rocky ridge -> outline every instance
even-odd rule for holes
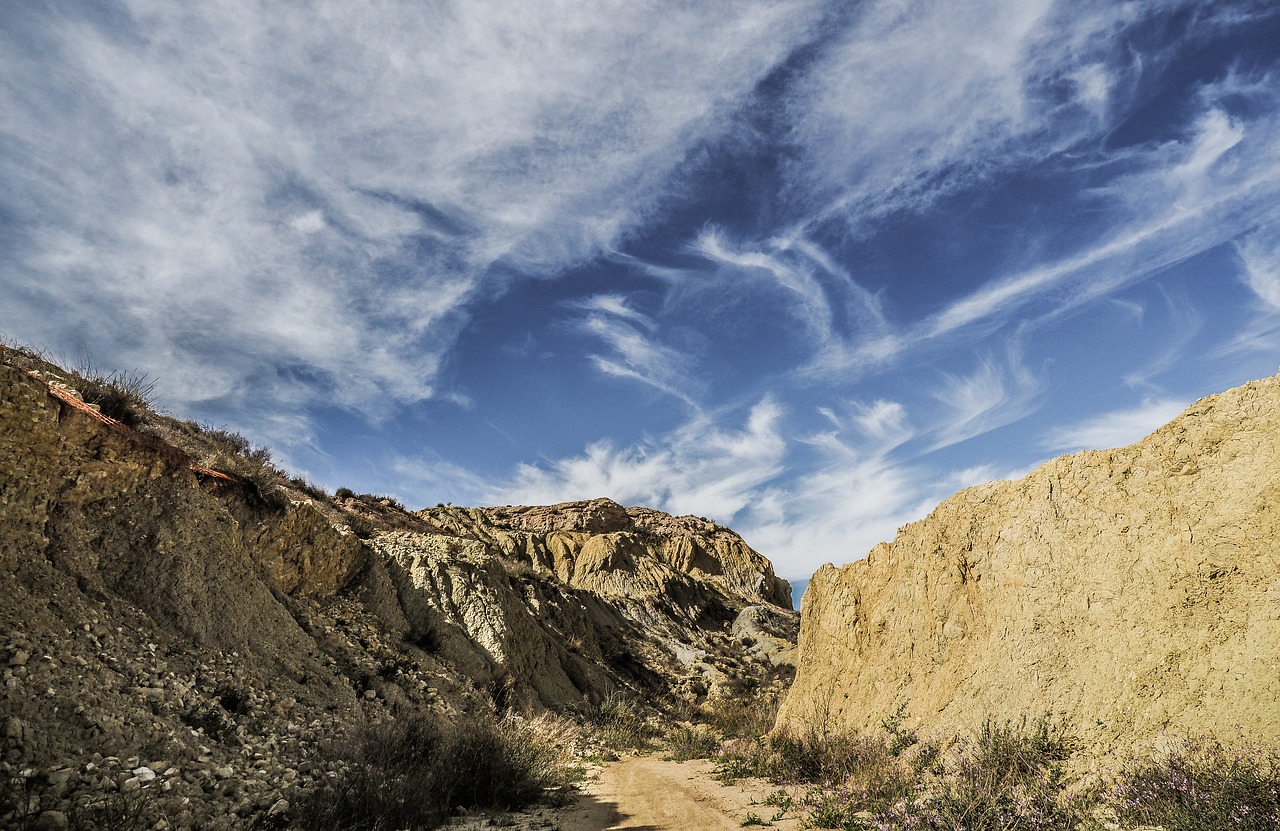
[[[316,749],[353,725],[412,709],[456,720],[475,710],[541,711],[582,709],[617,691],[648,701],[704,698],[723,680],[768,666],[771,659],[741,648],[737,631],[762,615],[778,618],[779,652],[785,652],[789,611],[742,613],[788,600],[788,588],[765,560],[729,531],[697,518],[675,518],[602,500],[543,508],[431,509],[414,516],[386,498],[325,496],[253,459],[242,439],[151,413],[137,431],[82,402],[77,378],[23,350],[0,354],[0,535],[0,775],[14,803],[0,803],[0,824],[21,820],[33,827],[66,827],[79,813],[126,810],[135,794],[163,807],[161,827],[234,827],[288,819],[289,799],[325,773]]]
[[[904,704],[908,725],[934,735],[973,731],[986,720],[1050,715],[1067,720],[1083,738],[1082,754],[1094,758],[1150,750],[1168,737],[1212,735],[1273,742],[1280,738],[1280,466],[1280,377],[1257,381],[1198,402],[1169,424],[1131,447],[1070,455],[1050,461],[1019,481],[994,482],[962,491],[856,563],[819,569],[805,595],[797,674],[780,716],[780,725],[872,730]]]

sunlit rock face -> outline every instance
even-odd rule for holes
[[[905,703],[909,722],[928,733],[973,730],[987,719],[1053,714],[1071,721],[1092,757],[1148,748],[1170,735],[1280,739],[1280,475],[1280,378],[1269,378],[1204,399],[1139,443],[1115,450],[1084,452],[1052,460],[1021,480],[995,482],[962,491],[856,563],[819,569],[804,597],[797,678],[780,715],[780,724],[801,727],[817,723],[870,730]]]
[[[676,517],[646,508],[626,508],[606,498],[547,506],[507,506],[487,508],[438,507],[417,512],[424,520],[458,535],[474,537],[498,548],[504,555],[527,562],[531,567],[551,572],[575,586],[623,596],[642,596],[678,592],[677,585],[691,580],[716,589],[742,603],[762,603],[790,607],[790,585],[774,575],[772,564],[732,531],[698,516]]]

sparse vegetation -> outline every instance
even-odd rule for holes
[[[391,496],[368,493],[356,493],[349,488],[343,487],[336,491],[335,496],[340,499],[354,499],[369,506],[387,509],[387,508],[402,512],[407,512],[405,505],[397,499]]]
[[[670,758],[676,761],[707,758],[714,754],[720,748],[720,739],[707,725],[689,725],[677,724],[667,732],[667,742]]]
[[[356,536],[361,539],[369,539],[376,535],[379,529],[375,524],[366,518],[357,514],[349,514],[345,519],[347,525]]]
[[[613,692],[608,695],[594,708],[584,713],[584,720],[589,734],[609,751],[648,750],[662,734],[660,728],[651,721],[643,706],[636,699],[619,692]]]
[[[293,486],[314,499],[323,501],[328,499],[328,495],[323,488],[315,485],[301,477],[294,477],[290,481]]]
[[[1127,824],[1160,826],[1169,831],[1214,831],[1227,828],[1254,831],[1280,828],[1280,748],[1229,748],[1217,741],[1207,739],[1182,743],[1162,758],[1132,765],[1124,770],[1106,797],[1120,821]]]
[[[457,806],[511,809],[529,805],[579,777],[566,748],[554,739],[566,730],[562,721],[528,720],[511,717],[500,720],[488,714],[474,714],[449,725],[422,713],[364,726],[347,739],[330,748],[330,762],[335,772],[299,800],[294,819],[299,828],[373,831],[407,828],[427,829],[438,827]]]
[[[1066,764],[1077,745],[1065,723],[1047,717],[1009,721],[987,720],[977,734],[941,745],[923,739],[903,726],[905,710],[901,708],[882,722],[885,731],[868,737],[815,729],[802,734],[781,731],[753,740],[730,742],[715,758],[719,777],[728,781],[759,776],[787,786],[765,802],[784,810],[801,809],[808,827],[889,831],[898,829],[996,831],[1027,829],[1085,829],[1150,826],[1176,831],[1224,831],[1228,829],[1272,829],[1280,827],[1280,749],[1229,749],[1214,741],[1186,743],[1165,756],[1129,766],[1106,787],[1089,785],[1068,775]]]
[[[148,375],[137,370],[104,372],[97,369],[87,357],[81,359],[74,370],[65,369],[42,351],[0,341],[0,352],[4,363],[38,373],[48,381],[73,391],[86,403],[97,407],[102,414],[130,427],[139,427],[155,415],[155,388],[157,382]]]
[[[144,373],[114,371],[104,375],[96,372],[86,363],[79,372],[81,376],[79,390],[85,402],[97,406],[102,414],[131,427],[139,427],[153,412],[156,381]]]
[[[186,457],[197,465],[236,477],[265,505],[278,510],[287,507],[290,489],[304,493],[315,499],[326,500],[328,494],[300,477],[291,477],[276,466],[269,448],[255,445],[241,434],[205,424],[173,418],[158,412],[155,406],[155,382],[147,374],[137,371],[100,371],[85,357],[74,370],[67,369],[37,350],[0,342],[4,363],[35,373],[48,383],[71,393],[112,419],[143,434],[143,440],[158,450]],[[374,500],[389,498],[369,497]]]

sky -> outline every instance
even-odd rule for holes
[[[1201,397],[1277,371],[1280,360],[1280,5],[1258,2],[979,0],[521,2],[216,0],[30,0],[0,9],[0,336],[75,363],[150,376],[160,408],[268,444],[281,466],[322,486],[393,495],[409,505],[541,504],[602,496],[728,524],[789,578],[805,578],[820,564],[852,562],[961,487],[1019,476],[1059,453],[1132,443]]]

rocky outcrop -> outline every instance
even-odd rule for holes
[[[789,598],[767,562],[731,532],[695,518],[672,518],[602,500],[543,508],[439,509],[414,517],[392,500],[367,495],[332,498],[275,470],[241,437],[150,414],[141,433],[84,404],[74,377],[29,354],[0,350],[0,780],[0,824],[68,814],[134,788],[162,801],[173,827],[236,828],[287,812],[288,794],[327,775],[313,760],[321,743],[357,723],[408,711],[429,711],[448,719],[479,708],[574,710],[620,691],[649,701],[706,695],[714,683],[768,666],[743,654],[729,628],[747,607]],[[4,801],[17,792],[25,802],[12,810]]]
[[[774,575],[771,563],[732,531],[700,517],[676,517],[646,508],[626,508],[606,498],[538,507],[508,506],[485,508],[462,508],[441,506],[417,512],[429,524],[491,544],[506,557],[526,562],[533,568],[556,574],[562,580],[580,588],[623,597],[655,597],[684,594],[677,585],[682,582],[714,587],[742,602],[791,606],[790,584]]]
[[[644,508],[628,508],[602,498],[550,506],[475,508],[441,506],[416,512],[418,517],[441,532],[381,536],[373,544],[386,553],[405,596],[416,590],[432,597],[439,630],[460,632],[491,661],[493,673],[509,679],[513,695],[559,706],[600,685],[590,680],[603,667],[606,675],[621,676],[651,693],[678,678],[695,690],[720,683],[726,676],[714,666],[718,638],[745,609],[764,607],[791,621],[789,583],[774,576],[771,564],[733,532],[699,517],[674,517]],[[461,601],[458,596],[477,594],[494,599],[493,582],[514,577],[520,598],[513,604]],[[782,644],[759,657],[763,664],[786,664],[793,654]]]
[[[856,563],[819,569],[805,595],[796,681],[785,702],[779,724],[872,728],[905,703],[909,722],[931,733],[978,728],[984,719],[1051,714],[1068,719],[1084,739],[1083,751],[1092,756],[1148,748],[1162,736],[1243,735],[1264,742],[1280,738],[1280,452],[1280,379],[1271,377],[1203,400],[1138,444],[1114,450],[1085,452],[1053,460],[1017,482],[995,482],[962,491]]]

